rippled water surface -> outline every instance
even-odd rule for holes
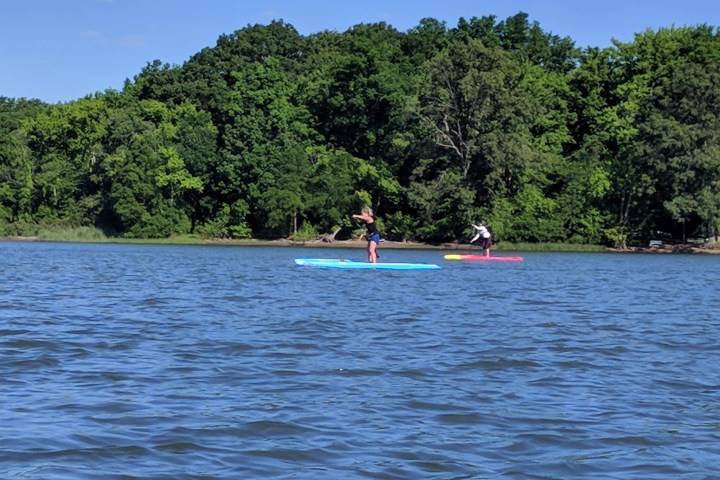
[[[203,479],[207,478],[458,479],[509,478],[705,479],[720,478],[720,258],[707,256],[614,254],[526,253],[523,264],[445,262],[440,251],[382,250],[382,260],[439,263],[441,271],[338,271],[294,266],[294,257],[341,257],[363,260],[363,250],[240,247],[66,244],[1,242],[0,247],[0,402],[0,479]]]

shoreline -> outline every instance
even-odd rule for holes
[[[365,240],[335,240],[330,242],[321,240],[295,241],[284,239],[277,240],[205,240],[202,244],[209,245],[265,246],[307,247],[314,248],[356,248],[365,249],[367,244]],[[659,247],[627,247],[626,249],[606,248],[605,252],[620,253],[641,253],[664,254],[678,253],[683,254],[720,254],[720,244],[703,245],[687,243],[686,244],[666,245]],[[481,252],[482,248],[477,245],[447,242],[448,243],[433,244],[418,242],[400,242],[383,240],[380,246],[381,249],[406,249],[429,250],[472,250]],[[492,250],[497,252],[508,251],[521,251],[510,249],[506,250],[493,248]],[[568,248],[567,252],[574,251]],[[540,253],[544,250],[536,250]]]
[[[205,240],[201,243],[208,245],[261,246],[292,247],[321,248],[351,248],[364,249],[368,246],[366,240],[341,240],[325,241],[320,239],[304,241],[296,241],[284,239],[272,240],[249,240]],[[383,240],[380,246],[381,249],[409,249],[432,250],[451,250],[473,248],[468,245],[448,243],[436,244],[431,244],[419,242],[400,242]]]
[[[172,239],[107,239],[105,240],[79,240],[78,243],[137,243],[160,244],[185,244],[231,246],[263,246],[286,247],[333,248],[352,248],[365,249],[368,243],[364,240],[337,240],[329,241],[318,239],[303,241],[298,241],[286,239],[265,240],[259,239],[207,239],[189,243],[180,241],[174,243]],[[415,249],[438,250],[449,250],[473,248],[481,249],[480,247],[467,244],[452,243],[432,244],[417,242],[400,242],[383,240],[381,245],[382,249]],[[7,241],[32,242],[55,242],[55,240],[45,240],[38,237],[26,236],[1,237],[0,240]]]
[[[264,246],[287,247],[324,248],[350,248],[365,249],[367,244],[365,240],[330,240],[316,239],[304,241],[297,241],[286,239],[267,240],[249,239],[210,239],[208,240],[200,240],[196,243],[176,242],[176,244],[189,244],[219,246]],[[615,253],[689,254],[699,254],[720,255],[720,243],[702,245],[690,243],[654,247],[629,247],[622,249],[608,247],[605,251]],[[453,242],[434,244],[419,242],[402,242],[383,240],[380,249],[446,250],[472,250],[481,251],[480,246]],[[137,243],[160,244],[175,244],[171,239],[152,240],[152,239],[126,241],[113,239],[104,241],[89,241],[85,243]],[[43,240],[37,237],[12,236],[14,237],[2,237],[0,240],[9,241],[34,242],[43,242],[52,240]],[[492,250],[499,252],[506,250],[502,248]],[[545,250],[540,249],[532,251],[541,252]],[[522,251],[509,249],[507,251]],[[568,248],[568,252],[574,251]]]

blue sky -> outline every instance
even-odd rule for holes
[[[610,47],[612,38],[627,42],[632,41],[636,32],[664,27],[706,24],[720,27],[720,0],[327,0],[3,0],[0,5],[0,96],[16,98],[37,98],[51,103],[68,101],[110,88],[121,89],[125,80],[134,78],[147,63],[157,59],[165,63],[180,65],[201,49],[214,46],[218,37],[255,24],[266,24],[277,18],[293,25],[303,36],[329,29],[343,32],[355,24],[384,21],[403,32],[417,26],[421,18],[430,17],[446,22],[449,27],[457,26],[458,19],[495,15],[501,20],[522,11],[528,13],[530,21],[538,21],[544,31],[572,38],[578,46]]]

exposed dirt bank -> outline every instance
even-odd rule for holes
[[[665,245],[657,247],[629,247],[625,249],[609,249],[610,251],[636,253],[654,253],[659,254],[680,253],[687,254],[691,253],[696,254],[720,254],[720,244],[692,244],[688,243],[684,244]]]

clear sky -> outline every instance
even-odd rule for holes
[[[0,96],[16,98],[37,98],[52,103],[69,101],[110,88],[121,90],[125,79],[133,79],[147,63],[156,60],[179,66],[203,48],[215,46],[218,37],[255,24],[266,24],[275,19],[293,25],[303,36],[329,29],[343,32],[356,24],[384,21],[403,32],[417,26],[422,18],[430,17],[445,22],[449,28],[456,26],[459,19],[495,15],[500,21],[521,11],[528,13],[530,22],[537,21],[544,31],[571,38],[580,46],[610,47],[612,38],[625,42],[633,41],[635,33],[662,27],[708,25],[720,27],[720,0],[0,0]]]

